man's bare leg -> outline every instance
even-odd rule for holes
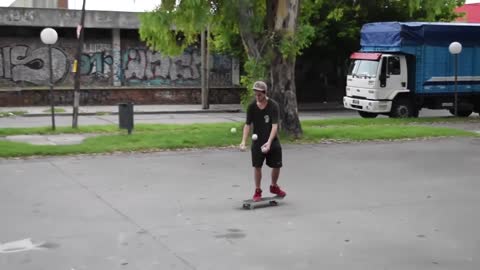
[[[254,172],[255,186],[258,189],[262,188],[261,187],[262,169],[261,166],[260,168],[254,168]]]
[[[272,186],[277,186],[277,184],[279,177],[280,172],[280,168],[272,168],[271,177]]]

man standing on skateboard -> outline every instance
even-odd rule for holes
[[[271,175],[271,179],[270,192],[282,197],[287,195],[277,184],[282,164],[282,150],[280,142],[277,135],[278,131],[279,111],[279,106],[277,102],[267,97],[267,84],[262,81],[256,81],[253,86],[253,90],[255,94],[255,101],[248,105],[246,116],[246,122],[243,129],[243,135],[240,147],[241,150],[245,150],[246,140],[253,124],[253,131],[251,151],[252,163],[254,168],[255,188],[255,192],[253,198],[254,201],[260,201],[262,197],[261,183],[263,162],[266,160],[266,165],[272,168]]]

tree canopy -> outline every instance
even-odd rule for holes
[[[244,60],[244,69],[247,75],[242,78],[243,85],[249,89],[253,81],[259,79],[265,80],[270,88],[269,92],[280,105],[281,120],[280,125],[282,129],[295,136],[300,136],[302,133],[298,116],[294,78],[295,57],[303,48],[309,45],[308,39],[313,37],[314,28],[307,24],[297,23],[304,21],[298,18],[300,7],[300,0],[268,0],[264,1],[250,0],[163,0],[159,6],[152,12],[141,15],[140,37],[150,47],[167,54],[179,54],[189,46],[193,45],[197,42],[199,33],[209,27],[211,34],[209,41],[215,51],[230,52]],[[245,101],[249,98],[247,93]]]
[[[454,8],[464,4],[464,0],[341,0],[334,1],[324,0],[162,0],[155,10],[141,15],[140,37],[151,48],[169,55],[181,54],[187,47],[195,45],[198,41],[198,35],[208,27],[210,31],[209,41],[212,49],[218,52],[227,52],[240,58],[244,64],[242,83],[248,90],[255,79],[266,80],[272,90],[272,94],[281,106],[282,129],[295,136],[301,136],[302,132],[298,119],[294,70],[297,56],[306,48],[315,47],[327,52],[326,57],[335,57],[342,60],[357,47],[360,28],[365,22],[382,21],[452,21],[457,15],[453,12]],[[244,102],[248,101],[251,97],[249,90],[244,97]]]

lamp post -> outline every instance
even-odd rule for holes
[[[449,52],[454,55],[454,71],[455,75],[454,90],[454,114],[457,118],[458,114],[458,101],[457,84],[458,64],[458,54],[460,54],[462,50],[462,46],[461,43],[457,42],[452,42],[449,46]]]
[[[55,116],[54,105],[53,84],[53,75],[52,54],[52,45],[56,43],[58,38],[58,34],[57,33],[54,29],[50,28],[46,28],[42,30],[40,35],[42,42],[48,46],[49,70],[49,76],[50,98],[51,109],[52,125],[52,129],[55,130]]]

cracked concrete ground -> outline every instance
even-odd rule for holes
[[[228,149],[109,155],[8,160],[0,160],[0,245],[29,238],[34,243],[49,243],[41,248],[0,254],[0,269],[28,270],[151,269],[407,269],[478,269],[480,249],[478,229],[480,220],[479,201],[480,183],[478,179],[480,159],[480,139],[458,138],[421,141],[303,145],[284,145],[284,163],[280,183],[289,193],[279,206],[250,210],[242,210],[242,201],[253,194],[252,172],[249,153]],[[268,180],[264,180],[263,187],[267,194]],[[265,168],[264,177],[270,174]]]

